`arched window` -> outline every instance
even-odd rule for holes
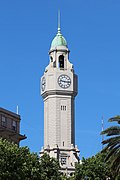
[[[65,56],[61,55],[59,57],[59,68],[64,69],[64,57]]]
[[[74,173],[70,173],[70,176],[73,176]]]
[[[50,59],[52,63],[53,61],[53,57],[51,55]]]

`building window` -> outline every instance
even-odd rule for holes
[[[53,57],[51,55],[50,60],[51,58],[51,62],[53,62]]]
[[[66,105],[65,107],[65,112],[66,110]]]
[[[60,69],[64,69],[64,57],[65,56],[61,55],[59,57],[59,67]]]
[[[2,126],[5,127],[7,126],[7,121],[5,116],[2,116]]]
[[[12,130],[16,131],[17,129],[17,122],[13,120],[12,123]]]
[[[62,157],[61,159],[61,163],[62,165],[66,165],[66,157]]]
[[[67,107],[66,109],[66,106],[61,106],[61,110],[66,111]]]

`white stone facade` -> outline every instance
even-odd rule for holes
[[[76,145],[75,147],[75,122],[74,111],[75,107],[74,103],[75,97],[77,94],[78,88],[77,81],[77,76],[74,72],[73,66],[69,61],[68,56],[69,58],[69,51],[67,47],[63,46],[59,46],[53,49],[50,49],[49,56],[50,54],[50,62],[48,66],[46,68],[44,74],[41,79],[41,94],[43,98],[44,102],[44,146],[40,153],[41,155],[46,152],[52,157],[54,157],[58,159],[60,163],[61,167],[61,172],[69,174],[75,171],[75,163],[79,161],[79,151],[77,147]]]

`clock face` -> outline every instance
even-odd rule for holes
[[[46,86],[46,80],[44,76],[41,81],[41,87],[42,91],[44,91]]]
[[[58,83],[60,87],[65,89],[70,87],[71,83],[71,80],[69,76],[62,74],[64,75],[60,75],[58,78]]]

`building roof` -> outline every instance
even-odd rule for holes
[[[0,113],[4,113],[12,116],[19,119],[20,121],[20,115],[19,115],[15,113],[0,107]]]
[[[61,33],[60,27],[58,27],[58,31],[51,44],[51,47],[52,49],[57,47],[58,46],[63,46],[67,47],[67,43],[65,38],[64,37]]]

